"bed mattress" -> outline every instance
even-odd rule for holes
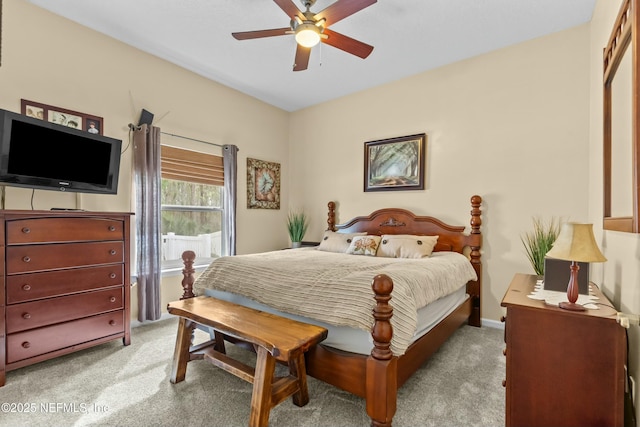
[[[371,333],[360,329],[343,326],[335,326],[302,316],[281,312],[268,306],[239,295],[224,291],[208,289],[204,293],[210,296],[281,316],[323,327],[329,331],[327,339],[322,342],[323,345],[345,351],[367,355],[371,353],[373,342]],[[455,292],[430,303],[426,306],[418,309],[418,317],[417,327],[411,342],[416,340],[428,332],[467,299],[466,287],[462,286]]]
[[[394,312],[391,320],[393,335],[390,347],[393,354],[402,355],[411,343],[418,324],[417,311],[454,292],[476,278],[475,271],[465,256],[455,252],[437,252],[428,257],[417,259],[364,256],[309,250],[303,248],[217,258],[196,280],[193,286],[195,295],[203,295],[209,290],[223,291],[243,296],[284,313],[288,313],[336,326],[359,329],[369,334],[373,323],[372,310],[374,304],[372,288],[372,279],[382,273],[393,281],[392,304]]]

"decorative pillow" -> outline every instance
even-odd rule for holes
[[[366,232],[352,233],[340,233],[326,230],[318,248],[318,250],[326,251],[331,252],[338,252],[345,253],[349,247],[354,237],[366,235]]]
[[[378,249],[380,243],[381,237],[376,235],[367,235],[363,236],[355,236],[346,252],[347,254],[362,255],[375,256]]]
[[[397,235],[382,235],[381,242],[376,256],[386,257],[403,258],[420,258],[430,256],[438,240],[438,236]]]

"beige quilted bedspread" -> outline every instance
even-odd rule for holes
[[[394,283],[391,302],[394,309],[392,323],[394,333],[390,349],[397,355],[403,354],[411,341],[416,327],[418,309],[441,297],[448,295],[476,277],[475,271],[466,257],[455,252],[434,252],[429,258],[415,259],[385,258],[318,251],[314,248],[295,249],[218,258],[200,275],[194,284],[194,292],[198,295],[204,294],[205,288],[216,289],[239,294],[282,311],[303,316],[339,326],[347,326],[370,331],[373,323],[372,310],[375,304],[371,287],[373,276],[383,273],[391,277]]]

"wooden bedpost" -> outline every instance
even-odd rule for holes
[[[390,348],[393,331],[390,321],[393,314],[393,307],[389,304],[393,287],[393,282],[391,278],[383,273],[374,277],[372,287],[375,294],[376,305],[373,310],[374,324],[372,328],[372,335],[374,343],[374,347],[366,363],[366,410],[371,419],[371,427],[390,427],[394,415],[396,411],[397,391],[397,357],[393,355]]]
[[[335,209],[336,205],[335,202],[331,201],[328,204],[328,217],[327,222],[328,226],[327,230],[331,231],[335,231],[335,226],[336,222],[335,217]]]
[[[474,283],[472,296],[473,298],[473,307],[469,322],[470,325],[480,327],[481,325],[481,298],[482,268],[480,248],[482,243],[482,235],[480,229],[482,223],[480,207],[483,199],[478,195],[471,196],[471,206],[472,206],[470,223],[471,227],[471,231],[470,235],[471,241],[470,247],[471,251],[470,253],[471,263],[475,271],[478,278]]]
[[[182,270],[183,278],[181,283],[183,288],[183,294],[181,300],[195,297],[195,294],[193,292],[193,286],[195,279],[194,275],[195,271],[193,264],[195,260],[196,256],[195,252],[189,250],[182,253],[182,258],[184,265],[184,269]]]

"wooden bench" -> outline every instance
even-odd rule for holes
[[[249,426],[267,426],[271,409],[291,395],[295,405],[303,406],[309,402],[304,358],[304,354],[309,348],[325,339],[327,335],[327,330],[317,326],[303,323],[207,296],[201,296],[168,303],[169,313],[180,317],[177,335],[170,381],[175,384],[185,379],[187,364],[190,360],[204,359],[242,379],[253,384]],[[230,335],[253,345],[257,355],[255,369],[226,355],[224,340],[225,335]],[[196,346],[192,346],[193,332],[197,323],[214,329],[214,339]],[[276,360],[289,365],[289,376],[277,378],[275,372]]]

